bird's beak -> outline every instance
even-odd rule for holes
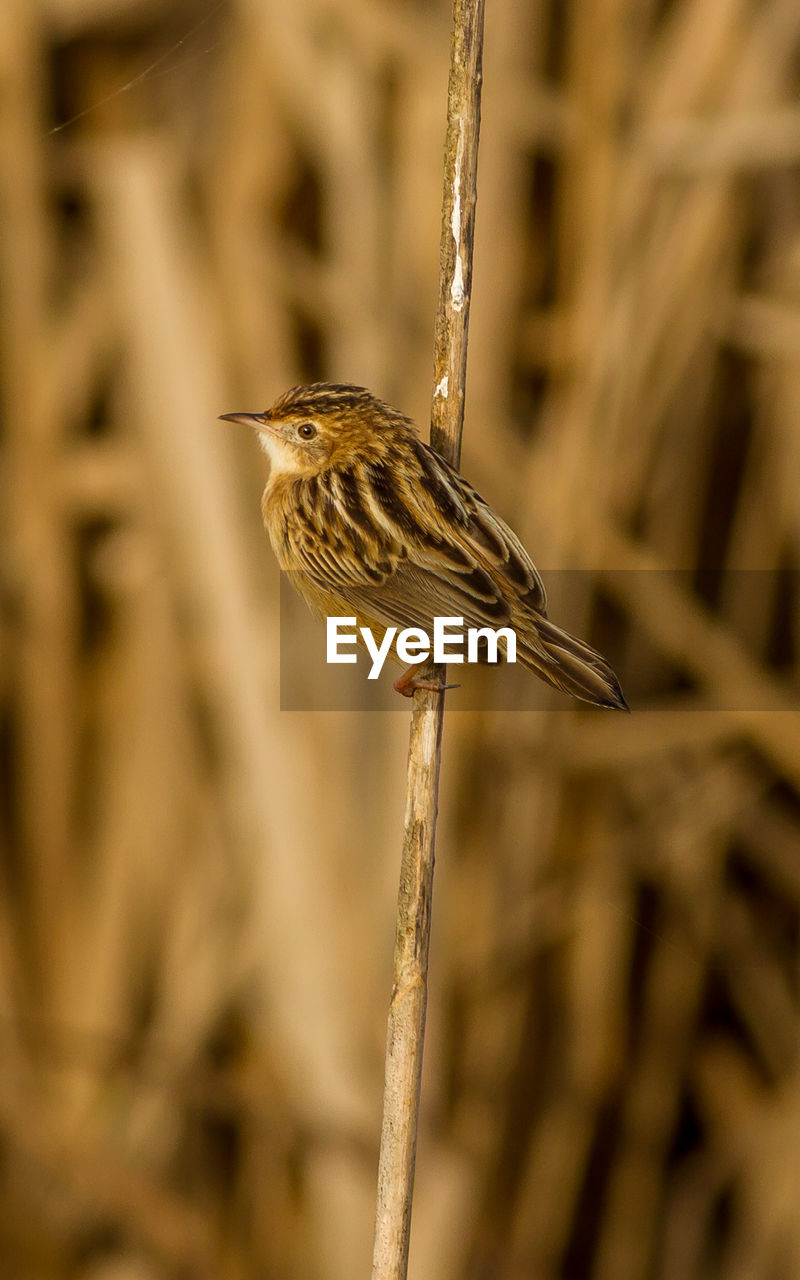
[[[266,414],[238,413],[228,413],[219,416],[221,420],[229,421],[244,425],[265,434],[275,434],[274,430]]]

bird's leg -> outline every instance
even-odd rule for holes
[[[425,667],[426,663],[419,663],[409,667],[393,683],[394,690],[403,696],[411,698],[416,689],[424,689],[437,692],[442,692],[447,689],[452,689],[460,687],[454,684],[444,684],[431,677],[420,676],[419,672]]]

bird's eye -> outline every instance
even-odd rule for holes
[[[311,422],[304,422],[299,425],[297,429],[298,436],[304,440],[311,440],[317,435],[317,429]]]

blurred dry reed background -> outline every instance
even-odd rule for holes
[[[368,1269],[408,717],[278,712],[277,578],[257,515],[264,464],[253,442],[215,421],[219,411],[260,408],[293,382],[321,377],[364,383],[426,423],[429,403],[449,21],[444,0],[5,0],[0,10],[1,568],[0,1273],[15,1280],[352,1280]],[[425,1280],[785,1280],[800,1275],[800,1091],[798,1087],[798,914],[800,910],[800,719],[785,707],[796,675],[800,503],[800,11],[795,0],[497,0],[489,5],[464,471],[523,533],[540,566],[593,570],[570,623],[609,653],[630,693],[658,706],[628,718],[573,709],[531,715],[448,711],[428,1039],[410,1274]],[[698,711],[734,687],[745,710]]]

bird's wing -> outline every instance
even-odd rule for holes
[[[342,555],[321,539],[302,540],[295,544],[295,568],[288,573],[290,580],[296,575],[298,590],[306,596],[311,585],[316,599],[340,600],[359,614],[385,625],[422,627],[430,635],[435,616],[463,616],[467,625],[500,627],[508,624],[511,616],[508,604],[492,578],[457,545],[443,539],[426,548],[419,540],[411,547],[385,547],[383,557]]]
[[[546,615],[546,591],[540,576],[519,538],[467,481],[437,453],[421,441],[416,441],[415,451],[420,483],[415,505],[419,511],[419,522],[423,527],[436,528],[443,512],[446,517],[448,533],[472,556],[476,563],[498,580],[504,595],[518,607]]]
[[[412,465],[372,460],[355,472],[337,472],[325,486],[326,492],[314,491],[317,516],[307,536],[294,541],[297,567],[322,591],[332,592],[357,611],[385,624],[421,627],[430,634],[435,616],[463,616],[466,626],[499,628],[510,624],[514,615],[546,614],[545,586],[518,538],[470,485],[434,452],[416,439]]]

